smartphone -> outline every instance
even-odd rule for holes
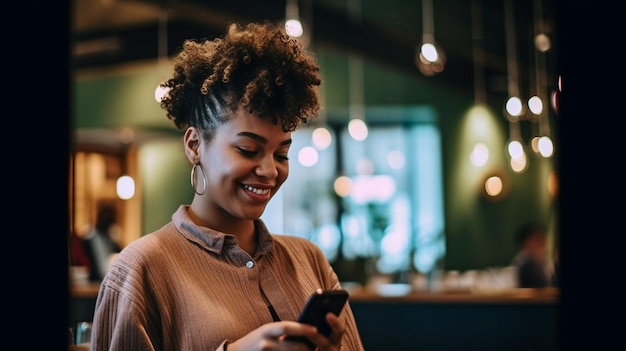
[[[331,329],[325,318],[326,315],[329,311],[338,316],[342,310],[348,299],[349,295],[346,290],[325,290],[317,289],[308,299],[297,321],[301,323],[309,324],[317,327],[318,332],[328,337],[331,333]],[[300,341],[306,343],[313,349],[317,347],[307,337],[287,336],[287,340]]]

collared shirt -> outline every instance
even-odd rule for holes
[[[161,350],[166,351],[223,349],[227,341],[234,341],[262,325],[273,321],[267,302],[269,302],[281,320],[296,320],[307,298],[317,289],[341,289],[339,280],[322,251],[313,243],[303,238],[283,235],[271,235],[261,220],[255,221],[259,244],[253,257],[238,247],[238,237],[196,225],[187,214],[188,205],[181,205],[172,217],[172,221],[158,230],[132,242],[118,255],[101,284],[94,315],[91,350]],[[347,326],[342,341],[342,350],[364,350],[349,302],[339,316]]]

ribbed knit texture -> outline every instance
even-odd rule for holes
[[[303,238],[281,235],[270,235],[262,221],[255,221],[260,243],[253,258],[237,246],[237,237],[197,226],[188,218],[186,205],[182,205],[172,216],[172,221],[160,229],[131,243],[117,257],[101,285],[95,309],[91,350],[157,350],[161,351],[222,350],[225,341],[234,341],[265,323],[273,321],[261,291],[265,293],[281,320],[296,320],[309,295],[317,289],[341,289],[338,278],[321,250],[313,243]],[[364,350],[349,302],[339,316],[347,326],[343,339],[342,351]]]

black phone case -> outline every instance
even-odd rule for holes
[[[348,299],[349,295],[347,291],[343,290],[324,290],[326,291],[316,292],[311,295],[307,301],[298,319],[298,322],[312,325],[317,327],[318,331],[322,334],[328,337],[332,330],[324,318],[329,311],[338,316],[342,310]],[[313,350],[316,346],[307,338],[303,337],[292,337],[294,336],[286,338],[288,339],[307,343]]]

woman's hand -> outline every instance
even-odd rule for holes
[[[317,345],[316,351],[336,351],[340,350],[341,344],[341,340],[345,331],[345,327],[337,316],[331,313],[327,313],[326,319],[331,328],[332,332],[328,338],[317,332],[317,329],[313,326],[293,321],[284,321],[269,323],[262,326],[252,331],[243,337],[233,342],[228,345],[228,351],[255,351],[278,350],[311,351],[308,345],[304,343],[296,341],[285,340],[285,336],[302,336],[307,338]]]
[[[322,334],[316,332],[316,333],[308,338],[313,342],[318,347],[314,350],[323,351],[339,351],[341,348],[341,343],[343,335],[345,332],[345,326],[337,316],[332,313],[328,313],[326,316],[326,320],[331,328],[331,333],[328,338]]]

